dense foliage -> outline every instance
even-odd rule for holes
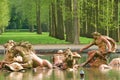
[[[0,32],[4,32],[4,28],[11,29],[29,29],[30,32],[34,32],[35,30],[38,34],[42,34],[43,31],[49,31],[49,35],[56,38],[63,40],[65,39],[65,40],[75,44],[79,44],[79,38],[80,34],[82,36],[91,37],[91,33],[95,31],[97,31],[105,35],[107,35],[113,38],[117,41],[119,41],[120,39],[120,24],[119,26],[120,20],[120,13],[119,8],[120,10],[120,4],[119,0],[0,0]]]

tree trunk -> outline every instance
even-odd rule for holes
[[[83,26],[82,28],[83,24],[83,18],[82,20],[83,15],[82,12],[83,14],[83,10],[81,9],[83,9],[82,4],[83,6],[83,0],[79,0],[81,1],[79,5],[80,5],[80,13],[81,15],[79,15],[80,17],[79,22],[81,27],[80,28],[80,33],[82,37],[83,33],[83,29],[82,31]]]
[[[117,35],[118,39],[118,42],[120,42],[120,26],[118,25],[119,26],[117,30],[118,36]]]
[[[65,12],[66,10],[65,19],[65,23],[66,37],[66,41],[68,41],[72,43],[73,41],[73,30],[72,17],[72,3],[71,2],[73,1],[69,0],[65,0],[65,7],[66,5]]]
[[[99,0],[95,0],[96,7],[95,8],[95,30],[97,33],[98,29],[98,20],[99,8]]]
[[[80,32],[80,28],[78,24],[78,1],[77,0],[73,0],[73,13],[74,11],[73,19],[74,23],[73,24],[74,27],[73,32],[73,38],[74,36],[73,40],[74,45],[75,44],[79,44],[79,40]]]
[[[51,3],[49,9],[49,33],[50,31],[49,36],[56,37],[57,33],[56,28],[56,7],[55,9],[56,5],[55,7],[56,1],[55,0],[51,0]]]
[[[49,36],[52,36],[52,6],[51,8],[52,5],[50,3],[49,10]]]
[[[34,32],[34,26],[32,24],[29,28],[29,30],[30,32]]]
[[[40,15],[40,0],[37,0],[36,3],[36,17],[37,29],[37,34],[42,34],[41,26]]]
[[[1,36],[3,32],[3,28],[0,28],[0,34]]]
[[[109,5],[108,7],[109,3],[108,5],[109,1],[107,0],[107,4],[106,2],[107,6],[107,24],[106,31],[106,35],[109,36],[109,25],[108,21],[109,11],[108,13],[109,9]]]
[[[117,26],[118,26],[117,30],[118,36],[118,42],[120,42],[120,29],[119,20],[120,22],[119,16],[120,12],[119,11],[120,6],[119,8],[119,3],[120,1],[118,1],[118,22]]]
[[[113,8],[114,13],[113,22],[116,24],[113,26],[118,27],[119,27],[118,16],[118,6],[119,2],[118,4],[119,0],[114,0],[114,10]],[[112,34],[114,34],[113,37],[116,41],[119,41],[118,34],[120,33],[117,33],[117,29],[116,27],[114,32],[116,32]]]
[[[61,0],[57,0],[57,33],[56,38],[63,40],[64,40],[64,31],[63,18],[62,8],[63,2]]]

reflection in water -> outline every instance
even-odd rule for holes
[[[39,69],[35,70],[35,71],[33,75],[33,80],[40,80],[49,79],[52,73],[52,69]]]
[[[19,72],[11,72],[8,76],[7,75],[5,79],[8,80],[22,80],[23,78],[23,73]]]
[[[105,74],[103,74],[98,70],[100,69],[94,68],[90,68],[86,70],[86,78],[88,78],[88,80],[108,80]],[[85,78],[85,80],[86,80],[86,79]]]
[[[113,70],[120,71],[120,66],[115,66],[114,65]]]
[[[50,78],[48,77],[50,77],[52,73],[52,68],[51,70],[43,69],[38,69],[38,70],[34,72],[33,70],[29,70],[25,72],[17,72],[5,73],[5,77],[4,75],[5,79],[6,80],[45,80]],[[8,74],[8,75],[7,76],[7,74]],[[0,78],[0,80],[1,80],[1,79]]]
[[[54,80],[55,80],[55,78],[63,80],[65,80],[64,77],[65,77],[64,72],[65,71],[55,69],[53,72],[54,79],[53,77]]]
[[[79,80],[80,79],[78,75],[77,76],[77,71],[73,72],[75,71],[72,72],[68,71],[57,70],[56,68],[56,70],[52,70],[51,68],[51,70],[45,69],[41,70],[43,69],[39,69],[35,71],[31,70],[29,70],[25,72],[15,72],[7,73],[7,72],[4,74],[5,80]]]
[[[0,74],[0,80],[120,80],[120,72],[115,70],[111,70],[105,73],[102,73],[99,69],[93,68],[86,68],[82,70],[86,71],[85,72],[85,77],[84,79],[80,79],[80,75],[79,71],[82,69],[80,69],[77,71],[65,71],[54,69],[55,70],[50,69],[52,70],[44,69],[37,69],[36,71],[32,70],[29,70],[25,72],[10,72],[12,73],[4,72],[0,72],[3,74]]]
[[[79,76],[78,71],[67,71],[57,70],[52,71],[54,72],[54,78],[56,78],[53,80],[57,80],[56,79],[59,80],[80,80]],[[52,80],[52,79],[51,78],[51,80]]]

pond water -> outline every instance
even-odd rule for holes
[[[0,71],[0,80],[120,80],[120,71],[116,70],[111,70],[107,72],[105,70],[104,72],[98,69],[94,68],[80,68],[76,71],[67,71],[55,69],[50,69],[52,70],[46,69],[42,70],[38,69],[36,71],[32,70],[28,70],[24,72],[12,72]],[[84,54],[83,53],[81,60],[80,58],[79,63],[84,62],[86,59],[88,57]],[[47,59],[51,61],[52,55],[42,55],[44,56],[39,56],[46,59]],[[85,77],[84,79],[80,79],[80,72],[82,69],[85,73]],[[116,55],[111,55],[113,56],[109,59],[111,59],[115,57],[119,57],[120,55],[120,54],[114,54]],[[4,57],[0,56],[0,60],[1,59]]]

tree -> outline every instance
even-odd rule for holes
[[[63,40],[64,40],[64,30],[63,17],[63,11],[62,7],[63,5],[63,1],[61,0],[57,0],[57,21],[56,32],[57,30],[56,38]]]
[[[14,23],[16,27],[16,28],[11,25],[13,29],[19,29],[23,28],[28,29],[29,27],[30,32],[34,31],[34,27],[36,19],[35,14],[35,4],[33,0],[17,0],[19,1],[15,0],[11,0],[10,2],[10,6],[11,10],[10,8],[11,14],[11,18],[10,23],[13,24]],[[26,24],[26,28],[25,28],[25,27],[24,24]]]
[[[50,5],[51,5],[49,9],[50,9],[49,12],[50,10],[49,14],[50,12],[49,17],[49,21],[50,19],[49,23],[51,24],[49,28],[50,28],[50,36],[55,37],[56,37],[57,34],[56,27],[57,24],[56,23],[57,19],[56,21],[56,0],[52,0]]]
[[[65,0],[65,13],[66,11],[65,16],[65,27],[66,37],[66,41],[73,43],[73,28],[72,15],[72,0]]]
[[[49,6],[49,36],[52,36],[53,35],[52,30],[52,15],[51,17],[52,13],[52,7],[51,6],[52,2]]]
[[[114,14],[113,18],[114,28],[115,33],[114,31],[113,34],[116,33],[116,35],[112,35],[112,39],[113,38],[117,41],[119,41],[119,33],[120,35],[119,30],[119,25],[118,14],[119,10],[118,12],[119,5],[118,7],[119,1],[120,0],[114,0],[113,13],[114,13],[113,16]]]
[[[120,9],[119,11],[120,7],[120,1],[118,1],[118,25],[116,26],[118,26],[117,30],[118,36],[118,42],[120,42],[120,24],[119,26],[120,20]]]
[[[9,9],[9,7],[8,0],[0,0],[0,33],[1,35],[3,31],[6,26],[8,26],[10,18]]]
[[[73,28],[74,26],[73,33],[73,38],[74,36],[73,41],[74,44],[79,44],[79,40],[80,32],[79,22],[78,11],[78,1],[77,0],[73,0]]]
[[[12,9],[13,7],[17,10],[12,11],[12,10],[9,11],[17,13],[10,16],[12,17],[10,18],[15,17],[16,17],[17,22],[14,22],[19,24],[17,25],[16,25],[18,29],[18,26],[22,26],[22,29],[25,23],[24,21],[28,20],[27,21],[26,23],[30,31],[32,32],[34,31],[34,27],[37,28],[37,32],[41,32],[40,33],[42,32],[41,28],[41,24],[44,23],[44,24],[48,24],[48,6],[50,1],[48,0],[10,0],[10,6],[11,4],[10,8]],[[42,12],[40,11],[41,9],[42,11]],[[35,27],[36,26],[38,27]]]
[[[40,0],[37,0],[35,1],[36,5],[36,18],[37,28],[37,32],[38,34],[42,34],[41,26],[40,13]]]
[[[34,32],[34,24],[35,26],[37,22],[36,21],[36,14],[35,16],[36,12],[36,5],[34,1],[32,0],[22,0],[21,6],[20,9],[21,7],[20,12],[22,12],[22,20],[23,24],[22,22],[23,25],[24,21],[28,21],[26,22],[29,28],[30,33],[31,32]],[[30,4],[30,2],[31,2],[31,3]]]

